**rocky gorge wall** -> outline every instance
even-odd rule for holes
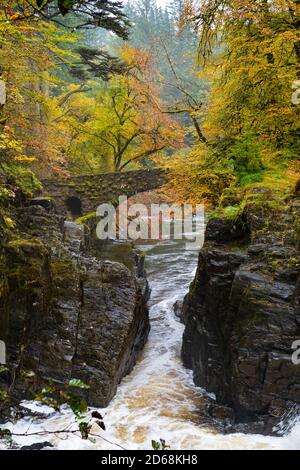
[[[25,394],[22,371],[33,371],[35,376],[30,385],[27,397],[31,399],[33,390],[40,390],[50,379],[59,387],[64,387],[71,378],[79,378],[91,387],[83,392],[88,404],[96,406],[106,406],[114,395],[121,379],[133,369],[139,352],[146,342],[149,330],[149,322],[147,305],[148,289],[143,266],[143,258],[128,244],[106,247],[104,252],[92,235],[94,230],[63,219],[48,208],[40,206],[36,199],[33,205],[16,209],[15,218],[17,222],[16,232],[18,236],[6,241],[1,249],[0,330],[0,338],[6,344],[9,373],[7,377],[1,376],[9,386],[13,396],[24,398]]]
[[[287,200],[280,207],[272,208],[272,193],[264,188],[257,188],[257,194],[250,199],[239,219],[234,221],[217,218],[209,220],[206,231],[206,242],[199,256],[197,273],[184,302],[181,314],[185,327],[182,350],[182,358],[185,366],[193,370],[195,383],[216,394],[217,401],[233,408],[236,421],[243,422],[262,419],[269,429],[293,406],[300,406],[300,366],[292,362],[292,343],[300,338],[300,246],[299,227],[300,205],[300,185],[298,184],[295,195]]]

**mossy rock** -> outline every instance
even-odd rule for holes
[[[19,253],[32,254],[36,253],[36,252],[40,254],[41,252],[45,253],[46,252],[46,248],[45,246],[40,240],[36,239],[16,239],[8,242],[6,246],[9,250],[11,250],[15,251]]]
[[[36,293],[41,293],[41,287],[44,283],[45,279],[48,275],[48,270],[47,266],[48,262],[48,251],[42,246],[42,250],[34,248],[34,251],[29,253],[26,251],[28,247],[26,247],[24,252],[23,250],[19,251],[18,250],[13,252],[8,259],[8,267],[6,275],[9,283],[10,291],[20,290],[24,290],[27,292],[32,292],[36,289]]]
[[[68,259],[53,259],[50,261],[50,265],[51,273],[53,281],[59,283],[63,281],[67,278],[70,277],[70,273],[72,273],[74,269],[73,266],[72,261]]]
[[[74,286],[79,285],[79,276],[77,271],[73,264],[71,259],[52,259],[50,263],[50,267],[52,283],[51,298],[52,302],[55,302],[64,298],[69,298],[74,296]],[[79,286],[78,291],[79,293]]]

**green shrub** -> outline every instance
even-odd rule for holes
[[[264,169],[260,152],[260,147],[254,134],[246,134],[234,143],[230,148],[228,153],[229,161],[231,164],[234,172],[238,178],[238,182],[241,186],[262,181],[262,170]]]
[[[263,181],[263,176],[261,172],[257,172],[255,173],[250,173],[247,175],[242,176],[239,181],[239,184],[242,186],[248,185],[249,184],[258,183]]]
[[[42,186],[40,182],[35,175],[31,170],[21,165],[18,165],[14,163],[4,163],[3,168],[5,172],[10,184],[21,191],[24,195],[28,197],[32,197],[36,193],[42,190]]]

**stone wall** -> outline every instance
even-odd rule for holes
[[[59,178],[43,180],[44,196],[53,200],[57,213],[61,215],[67,214],[68,206],[68,201],[73,200],[76,210],[76,203],[80,205],[82,216],[96,211],[99,204],[106,203],[117,203],[119,196],[124,195],[130,197],[138,193],[155,189],[163,185],[167,179],[167,171],[160,169],[150,169],[146,170],[106,174],[81,176],[69,178]]]

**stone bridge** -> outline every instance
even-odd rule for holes
[[[138,193],[156,189],[163,185],[167,180],[168,171],[161,169],[151,169],[147,170],[142,170],[125,172],[94,175],[87,175],[68,178],[58,178],[46,179],[42,181],[44,189],[43,196],[52,200],[54,204],[56,212],[62,215],[68,213],[75,217],[95,212],[98,206],[103,203],[117,203],[119,196],[124,195],[130,197]]]

